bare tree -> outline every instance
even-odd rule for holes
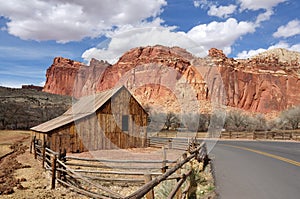
[[[264,115],[260,114],[255,114],[257,115],[251,115],[253,116],[247,115],[245,117],[245,130],[248,131],[263,131],[267,129],[267,122]]]
[[[176,129],[177,128],[180,126],[180,121],[177,115],[171,112],[170,112],[166,115],[166,119],[165,124],[166,130],[168,130],[172,127]]]
[[[247,116],[240,110],[236,110],[238,111],[230,111],[226,118],[225,123],[225,128],[230,131],[241,131],[245,130],[245,129],[247,125]]]
[[[280,117],[282,124],[281,123],[281,128],[285,128],[298,129],[300,121],[300,106],[295,106],[297,107],[292,107],[286,110],[281,113]]]

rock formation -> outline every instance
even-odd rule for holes
[[[111,88],[117,85],[125,84],[134,94],[141,103],[156,106],[175,111],[194,109],[198,111],[208,112],[213,104],[218,103],[254,112],[267,113],[273,111],[279,111],[300,103],[300,93],[297,92],[300,85],[299,76],[299,54],[281,49],[274,50],[270,52],[264,53],[250,59],[243,60],[227,58],[222,51],[212,48],[207,58],[198,58],[178,47],[149,46],[131,49],[122,56],[116,64],[112,65],[106,62],[92,59],[89,66],[65,58],[55,58],[53,64],[47,71],[44,91],[57,94],[70,95],[78,97],[90,94]],[[201,102],[195,105],[195,99]]]

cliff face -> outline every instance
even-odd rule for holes
[[[57,94],[70,95],[77,97],[88,95],[93,93],[111,88],[117,85],[125,84],[134,94],[141,103],[155,106],[174,111],[179,111],[183,109],[195,109],[206,112],[210,110],[211,101],[218,101],[230,106],[252,111],[266,113],[272,111],[279,111],[296,104],[300,104],[300,95],[297,91],[300,85],[299,74],[300,69],[297,54],[292,55],[285,51],[286,56],[282,56],[282,53],[274,52],[270,55],[262,54],[254,58],[246,60],[236,60],[225,56],[222,51],[215,49],[211,49],[207,58],[201,59],[193,56],[183,49],[176,47],[170,48],[162,46],[156,46],[152,47],[142,47],[133,49],[124,54],[115,65],[111,65],[105,61],[91,60],[89,66],[68,59],[60,58],[55,58],[53,64],[47,71],[47,80],[43,91]],[[194,103],[195,99],[200,101],[200,108]],[[287,54],[291,56],[286,60],[281,57],[287,58]],[[188,103],[188,107],[183,106]]]
[[[285,49],[284,51],[286,55],[285,57],[282,56],[281,49],[261,54],[249,60],[237,60],[225,58],[219,59],[213,58],[214,63],[218,66],[222,77],[227,95],[227,104],[230,106],[252,111],[266,113],[272,111],[280,111],[294,105],[300,104],[300,94],[297,93],[297,89],[300,85],[299,78],[300,80],[300,65],[298,59],[299,53],[292,52],[290,55]],[[276,52],[280,52],[277,55]],[[290,56],[292,55],[296,55],[298,56]]]
[[[47,70],[46,75],[46,82],[43,91],[50,93],[56,94],[67,95],[71,96],[73,93],[73,87],[79,70],[83,65],[82,63],[60,57],[55,57],[53,63]]]

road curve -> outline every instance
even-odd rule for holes
[[[212,159],[216,184],[216,190],[220,199],[296,199],[300,198],[300,143],[290,142],[250,141],[219,141],[209,154],[210,158]]]

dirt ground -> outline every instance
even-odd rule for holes
[[[42,168],[41,161],[35,160],[33,154],[31,154],[29,150],[30,142],[30,133],[27,131],[0,131],[0,146],[5,146],[3,151],[0,147],[0,198],[8,199],[27,199],[31,198],[44,199],[52,198],[53,199],[64,198],[73,199],[78,198],[87,199],[88,197],[83,196],[63,187],[64,186],[56,185],[56,190],[51,190],[50,179],[50,174]],[[99,152],[86,153],[78,154],[79,157],[101,157],[105,159],[113,158],[111,157],[116,156],[120,159],[135,159],[138,157],[142,159],[151,159],[155,158],[160,159],[162,155],[161,149],[146,148],[142,150],[138,149],[120,150],[119,153]],[[214,198],[211,192],[213,188],[213,180],[210,172],[206,170],[201,178],[205,178],[206,179],[204,183],[201,187],[202,193],[201,191],[202,198]],[[111,186],[110,188],[115,191],[126,195],[137,188],[133,186],[126,187],[120,191],[120,187]],[[171,153],[167,153],[167,159],[175,160],[182,151],[174,151]],[[155,193],[167,193],[163,185],[162,190],[157,190],[159,187],[156,188]],[[164,196],[156,198],[165,198]]]
[[[10,152],[6,152],[7,156],[2,152],[0,162],[0,198],[7,199],[29,199],[36,198],[34,199],[63,198],[88,198],[70,191],[59,185],[56,190],[51,190],[50,183],[50,177],[41,166],[40,162],[34,159],[33,154],[29,153],[30,136],[29,132],[23,131],[24,132],[6,131],[0,131],[0,145],[7,144],[5,145],[10,145]]]

